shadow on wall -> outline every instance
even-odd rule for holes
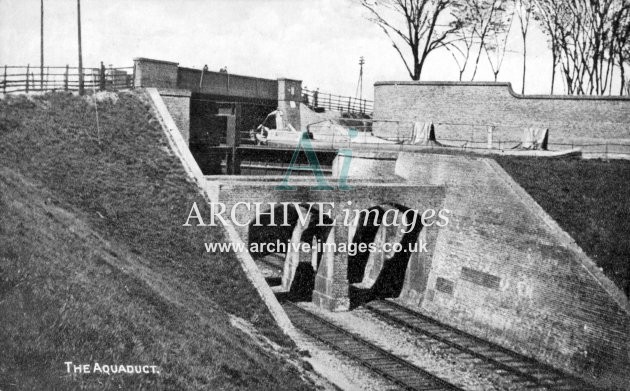
[[[374,299],[391,298],[397,298],[401,296],[405,282],[410,277],[405,274],[410,270],[409,265],[414,246],[418,244],[420,234],[423,228],[422,224],[415,224],[410,232],[404,233],[407,226],[401,215],[410,209],[402,205],[392,204],[385,204],[370,208],[360,214],[357,227],[352,241],[357,244],[365,243],[366,245],[373,244],[375,251],[364,251],[348,257],[348,279],[351,286],[350,299],[352,308]],[[394,225],[383,218],[383,214],[393,210],[400,211],[398,219]],[[390,246],[398,243],[400,251],[383,248],[384,244]],[[416,221],[420,221],[420,216],[416,213]],[[379,215],[372,212],[379,211]]]
[[[384,298],[396,298],[400,296],[406,280],[410,278],[407,274],[412,253],[411,249],[419,240],[422,224],[415,224],[410,232],[404,233],[407,226],[401,215],[410,208],[395,204],[384,204],[371,207],[360,212],[349,232],[354,249],[344,254],[348,262],[347,277],[351,286],[350,297],[351,305],[355,307],[370,300]],[[331,232],[332,220],[323,215],[323,225],[318,224],[319,213],[313,206],[308,214],[308,205],[299,206],[299,210],[290,204],[286,209],[282,206],[278,206],[273,209],[273,218],[269,209],[260,214],[259,225],[255,220],[250,223],[248,238],[249,245],[256,243],[260,245],[257,251],[250,251],[254,259],[262,259],[269,255],[275,256],[275,260],[282,263],[283,275],[280,283],[292,300],[303,301],[311,301],[316,276],[324,254],[325,246]],[[383,218],[388,211],[396,211],[396,224]],[[287,248],[268,250],[267,243],[285,243]],[[290,247],[297,245],[301,246],[307,242],[311,247],[311,251],[295,250]],[[389,248],[384,251],[384,244],[390,245],[395,244],[399,245],[399,250]],[[414,221],[420,221],[420,217],[417,213]],[[363,251],[359,251],[360,246],[364,246]]]
[[[311,205],[309,214],[309,205],[299,205],[300,211],[292,205],[288,205],[286,209],[282,206],[278,206],[273,209],[273,219],[269,209],[262,211],[259,222],[253,221],[249,225],[248,244],[257,243],[259,251],[249,251],[254,259],[260,259],[273,253],[284,260],[282,283],[283,287],[288,289],[289,299],[299,301],[311,301],[315,282],[315,276],[320,265],[323,253],[315,252],[292,251],[289,246],[296,245],[302,246],[305,242],[313,247],[325,242],[331,230],[332,220],[326,216],[322,215],[322,224],[318,225],[319,211]],[[287,245],[287,251],[278,251],[277,243],[283,243]],[[267,244],[274,243],[274,252],[269,251]]]

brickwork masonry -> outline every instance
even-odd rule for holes
[[[438,233],[426,289],[420,307],[422,311],[442,321],[590,380],[598,384],[626,389],[630,383],[630,311],[627,299],[544,210],[496,163],[488,159],[456,156],[401,153],[396,170],[398,175],[425,185],[447,185],[444,208],[451,210],[451,222]]]
[[[509,83],[463,82],[377,82],[375,86],[375,104],[374,119],[432,122],[436,125],[437,139],[460,139],[484,142],[487,137],[487,126],[496,126],[493,133],[496,141],[521,140],[523,129],[530,127],[542,127],[550,129],[550,142],[581,143],[630,142],[630,97],[603,97],[528,95],[515,94]]]

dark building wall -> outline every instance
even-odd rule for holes
[[[300,131],[301,121],[300,112],[301,90],[301,81],[288,79],[278,79],[278,108],[284,113],[286,122],[287,120],[296,130]]]
[[[188,89],[195,92],[217,95],[236,97],[242,97],[278,101],[278,84],[277,80],[259,78],[218,72],[200,70],[180,67],[177,71],[177,85],[181,88]]]
[[[438,139],[469,139],[472,133],[477,141],[484,142],[487,136],[484,125],[495,125],[495,139],[510,140],[520,140],[522,129],[529,127],[545,127],[550,129],[550,141],[578,142],[582,141],[626,139],[630,138],[630,98],[622,97],[531,96],[515,94],[508,83],[462,82],[376,82],[375,87],[375,103],[374,118],[379,119],[387,119],[438,123],[436,133]],[[411,132],[411,125],[402,130]],[[473,130],[470,125],[480,125]]]
[[[277,108],[281,108],[285,114],[285,119],[299,131],[301,127],[299,104],[301,93],[301,81],[286,79],[268,79],[218,72],[179,67],[178,63],[142,58],[135,58],[136,87],[154,87],[162,89],[176,90],[193,94],[192,99],[202,99],[235,104],[242,103],[241,111],[233,113],[237,116],[237,131],[244,132],[257,125],[264,119],[266,115]],[[174,107],[173,115],[184,136],[190,131],[190,138],[196,138],[194,134],[203,126],[202,122],[208,122],[207,112],[201,109],[203,104],[191,102],[190,115],[200,114],[203,118],[186,119],[181,113],[185,112],[182,102],[175,99],[173,94],[163,94],[169,108]]]

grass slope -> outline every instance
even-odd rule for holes
[[[613,160],[549,159],[525,157],[504,157],[500,156],[495,159],[536,201],[559,224],[596,263],[611,280],[630,297],[630,161],[622,160]]]
[[[291,344],[278,330],[252,286],[247,281],[233,254],[206,254],[203,248],[204,241],[225,241],[220,229],[181,227],[193,201],[204,204],[194,185],[187,181],[177,159],[171,155],[157,122],[152,118],[148,104],[134,94],[121,94],[118,102],[109,101],[98,104],[100,130],[96,126],[95,107],[89,100],[56,92],[42,97],[9,96],[0,102],[0,351],[0,389],[198,389],[311,389],[294,366],[259,346],[230,324],[226,311],[248,320],[269,337],[285,346],[284,354],[291,355]],[[80,363],[158,365],[160,375],[67,375],[65,361]]]

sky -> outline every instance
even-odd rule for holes
[[[133,58],[145,57],[177,62],[182,66],[201,69],[206,63],[211,71],[226,66],[230,73],[272,78],[285,77],[301,80],[309,88],[341,95],[354,96],[357,90],[360,56],[364,57],[363,97],[373,98],[373,85],[375,81],[409,80],[409,76],[400,58],[381,29],[366,19],[367,12],[353,0],[81,0],[83,61],[84,66],[97,67],[101,60],[106,65],[124,67],[133,65]],[[0,0],[0,65],[40,65],[40,0]],[[76,65],[78,61],[77,36],[77,0],[44,0],[44,46],[45,64],[52,66]],[[528,37],[528,46],[526,94],[548,93],[551,74],[551,56],[545,37],[534,21]],[[522,72],[522,43],[516,20],[507,42],[512,51],[507,54],[498,81],[511,82],[515,90],[520,92]],[[432,52],[421,80],[458,80],[457,68],[450,54],[443,50]],[[484,55],[481,60],[476,81],[492,81],[493,77]]]

